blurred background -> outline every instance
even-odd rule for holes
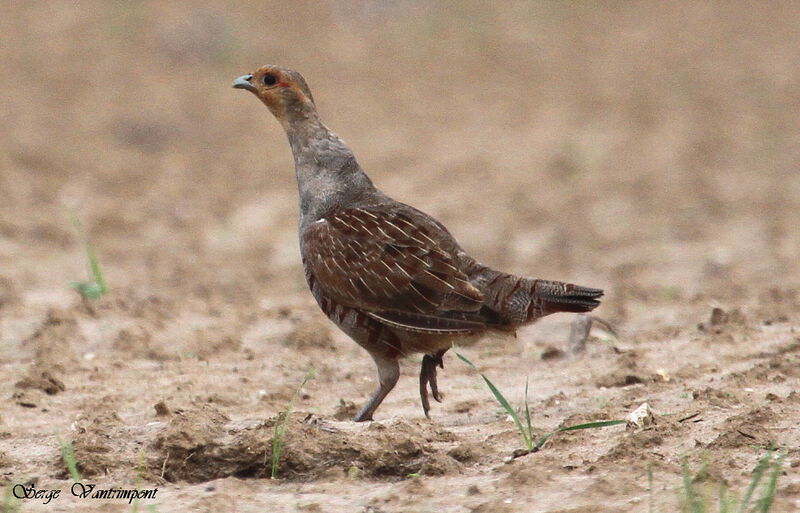
[[[383,190],[440,218],[470,252],[487,264],[525,275],[569,280],[610,289],[605,315],[624,321],[631,299],[673,303],[698,297],[746,297],[800,282],[797,259],[800,242],[800,39],[800,9],[795,2],[428,2],[405,0],[333,2],[4,2],[0,54],[4,122],[0,128],[0,278],[5,302],[43,308],[75,301],[65,284],[86,274],[80,241],[68,218],[73,212],[85,225],[112,289],[156,291],[168,297],[213,297],[241,303],[309,301],[299,262],[295,229],[296,196],[290,151],[280,127],[256,98],[230,88],[231,79],[269,62],[299,70],[310,84],[324,121],[350,144],[362,165]]]

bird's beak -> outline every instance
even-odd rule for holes
[[[256,89],[251,82],[253,75],[251,74],[247,74],[237,78],[233,81],[232,86],[234,88],[246,89],[252,92],[256,92]]]

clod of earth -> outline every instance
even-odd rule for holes
[[[445,447],[456,439],[452,433],[423,422],[402,421],[364,426],[326,421],[304,413],[294,413],[289,416],[279,465],[281,478],[293,480],[311,480],[338,469],[344,477],[351,468],[358,469],[358,476],[400,479],[414,473],[437,475],[457,471],[461,463],[446,454]],[[269,477],[273,429],[278,417],[262,421],[231,421],[211,405],[175,414],[149,445],[148,464],[150,471],[169,481],[201,482],[229,476],[262,478]]]

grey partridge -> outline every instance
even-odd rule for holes
[[[455,341],[475,338],[491,330],[511,332],[548,314],[559,312],[589,312],[599,305],[602,290],[553,281],[520,277],[487,268],[465,253],[445,227],[431,216],[387,196],[375,187],[344,142],[320,121],[311,92],[302,76],[294,71],[270,65],[235,79],[232,86],[253,92],[270,110],[286,131],[293,155],[300,200],[299,240],[307,284],[324,314],[371,355],[377,367],[379,386],[353,419],[357,421],[372,420],[375,411],[399,379],[399,358],[412,353],[423,353],[419,384],[423,412],[429,416],[428,388],[436,401],[441,401],[436,376],[436,366],[443,367],[442,357]]]

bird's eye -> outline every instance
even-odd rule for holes
[[[262,80],[265,86],[272,86],[276,84],[277,83],[277,79],[274,74],[268,73],[263,76]]]

